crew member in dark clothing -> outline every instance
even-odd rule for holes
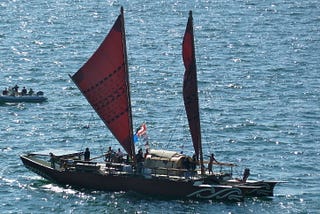
[[[84,160],[86,161],[90,161],[90,153],[89,148],[86,148],[84,154]]]
[[[18,89],[19,87],[20,86],[16,85],[13,87],[14,91],[18,93]]]
[[[34,93],[33,89],[31,87],[28,93],[28,95],[33,95]]]
[[[50,156],[50,160],[51,166],[54,170],[55,168],[55,155],[54,157],[53,153],[50,152],[49,154]]]
[[[113,161],[114,157],[114,152],[111,147],[110,145],[109,148],[106,154],[105,155],[105,160],[106,162],[110,162]]]
[[[185,157],[183,160],[182,164],[183,164],[184,169],[186,169],[185,176],[187,178],[189,178],[191,173],[190,172],[190,171],[192,167],[191,168],[191,163],[189,159],[189,157]]]
[[[213,172],[212,167],[213,169],[213,162],[219,163],[218,162],[215,158],[213,152],[210,156],[210,159],[208,165],[208,170],[209,174],[212,174]]]
[[[27,90],[24,86],[21,92],[22,95],[27,95]]]
[[[242,181],[243,182],[245,183],[250,175],[250,169],[249,168],[245,168],[243,176]]]
[[[192,159],[191,167],[193,172],[193,174],[196,169],[196,167],[198,163],[198,158],[196,154],[193,154]]]
[[[140,175],[142,172],[144,159],[142,149],[139,149],[137,156],[136,154],[137,167],[137,171]]]
[[[139,149],[138,154],[137,153],[136,158],[137,162],[143,162],[144,160],[142,149]]]

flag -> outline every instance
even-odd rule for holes
[[[147,132],[147,128],[145,123],[143,123],[136,131],[136,133],[134,135],[134,140],[135,144],[140,138],[147,146],[148,144],[148,139]]]
[[[137,136],[140,137],[146,134],[147,128],[146,129],[146,125],[144,122],[139,128],[136,133]]]

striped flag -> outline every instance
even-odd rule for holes
[[[146,135],[147,129],[146,125],[144,122],[139,128],[136,133],[137,136],[140,137],[144,135]]]
[[[148,144],[148,139],[147,132],[147,128],[145,123],[143,123],[136,131],[135,135],[134,136],[134,140],[135,144],[140,138],[147,146]]]

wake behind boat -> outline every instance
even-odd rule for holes
[[[176,152],[151,149],[143,158],[141,150],[136,154],[133,131],[130,93],[124,22],[123,7],[121,12],[107,36],[93,55],[71,78],[119,143],[127,153],[127,159],[123,161],[115,161],[106,156],[106,161],[97,161],[99,157],[89,158],[89,148],[85,153],[79,152],[66,152],[49,151],[37,153],[31,153],[19,156],[27,168],[43,177],[60,184],[83,188],[110,191],[132,191],[149,195],[168,198],[193,199],[206,199],[222,201],[242,201],[244,197],[242,190],[231,185],[211,184],[205,182],[206,177],[195,169],[190,167],[190,157]],[[200,150],[196,149],[195,154],[199,155]]]

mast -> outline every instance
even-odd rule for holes
[[[201,134],[200,120],[199,105],[198,93],[197,76],[196,62],[195,51],[194,39],[193,22],[192,11],[190,11],[187,25],[184,37],[183,39],[182,52],[185,69],[184,79],[183,86],[183,93],[185,108],[187,115],[190,130],[194,148],[197,157],[200,162],[201,174],[204,174],[203,155],[202,149]]]
[[[128,105],[129,124],[130,127],[129,130],[129,136],[131,136],[129,139],[129,140],[131,147],[132,154],[130,154],[131,157],[134,162],[136,162],[135,155],[135,148],[133,140],[133,127],[132,116],[131,97],[130,88],[129,73],[127,55],[126,37],[125,32],[124,15],[124,11],[122,6],[121,5],[120,14],[121,12],[122,34],[123,49],[124,61],[126,77],[126,81],[127,87],[126,86],[127,91]]]

